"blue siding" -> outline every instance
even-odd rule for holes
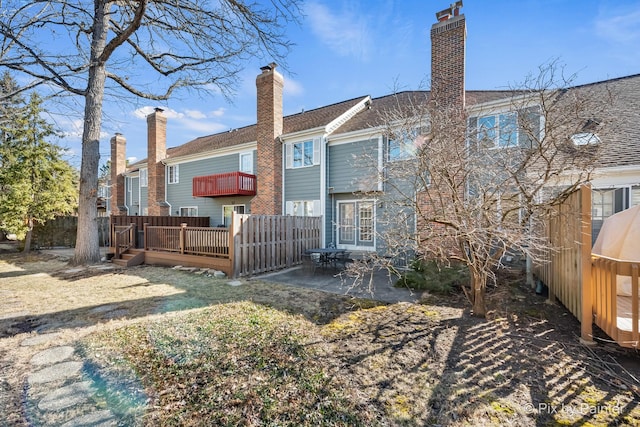
[[[181,207],[198,207],[198,216],[208,216],[212,225],[223,224],[223,205],[242,204],[246,206],[246,212],[250,212],[250,202],[253,196],[240,196],[211,198],[207,197],[194,197],[192,191],[192,182],[194,177],[230,172],[235,172],[239,170],[239,153],[182,163],[179,164],[179,182],[175,184],[167,184],[167,200],[171,206],[171,215],[179,215]],[[256,163],[256,155],[254,149],[254,171]]]
[[[321,182],[321,178],[320,174],[321,170],[320,166],[313,166],[309,167],[290,169],[285,169],[285,186],[284,201],[315,200],[320,199]]]
[[[377,176],[378,144],[378,138],[350,143],[331,146],[328,147],[328,186],[333,188],[334,193],[350,193],[358,191],[375,191],[378,185]]]

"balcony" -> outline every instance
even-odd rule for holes
[[[194,177],[192,183],[192,193],[194,197],[210,197],[233,196],[239,195],[254,196],[256,193],[256,176],[254,175],[241,172],[230,172],[197,177]]]

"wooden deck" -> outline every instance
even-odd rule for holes
[[[626,296],[617,296],[617,325],[619,333],[624,332],[633,332],[632,323],[633,322],[632,317],[633,310],[632,307],[632,297]],[[636,324],[640,329],[640,321],[637,321]]]
[[[241,215],[234,212],[230,228],[192,226],[182,223],[178,225],[159,224],[155,226],[145,222],[142,229],[142,239],[138,238],[139,231],[136,222],[125,225],[112,225],[112,241],[117,245],[111,248],[116,263],[128,266],[141,263],[173,266],[177,265],[216,269],[224,272],[231,277],[243,277],[291,267],[302,263],[303,256],[305,249],[320,246],[321,217],[272,216],[266,215]],[[153,219],[162,223],[162,218],[144,217]],[[134,259],[135,246],[139,247]]]

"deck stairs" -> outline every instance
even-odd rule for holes
[[[121,254],[121,258],[112,258],[112,263],[124,267],[129,267],[139,265],[144,263],[145,258],[145,254],[143,249],[130,248]]]

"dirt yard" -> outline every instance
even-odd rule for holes
[[[422,425],[640,425],[640,355],[635,351],[622,349],[599,336],[595,347],[585,347],[578,342],[579,323],[559,305],[550,304],[512,278],[492,292],[492,310],[488,320],[471,317],[461,297],[427,298],[424,304],[401,304],[382,305],[306,289],[248,280],[237,286],[229,286],[229,280],[210,277],[205,273],[144,266],[124,270],[105,268],[72,269],[66,265],[66,260],[37,254],[26,258],[18,254],[0,253],[0,415],[0,425],[39,425],[25,414],[25,380],[31,368],[29,362],[35,353],[53,345],[88,346],[96,337],[114,335],[118,331],[152,322],[188,322],[195,313],[214,313],[236,303],[257,305],[282,314],[285,323],[297,322],[314,364],[327,375],[327,387],[335,387],[352,401],[364,424],[417,426]],[[49,332],[59,333],[55,341],[39,346],[20,346],[25,339]],[[96,363],[98,355],[87,352],[87,358]],[[157,402],[149,402],[149,408],[158,408]],[[154,384],[142,379],[147,389]],[[109,362],[104,362],[105,373],[109,371]]]

